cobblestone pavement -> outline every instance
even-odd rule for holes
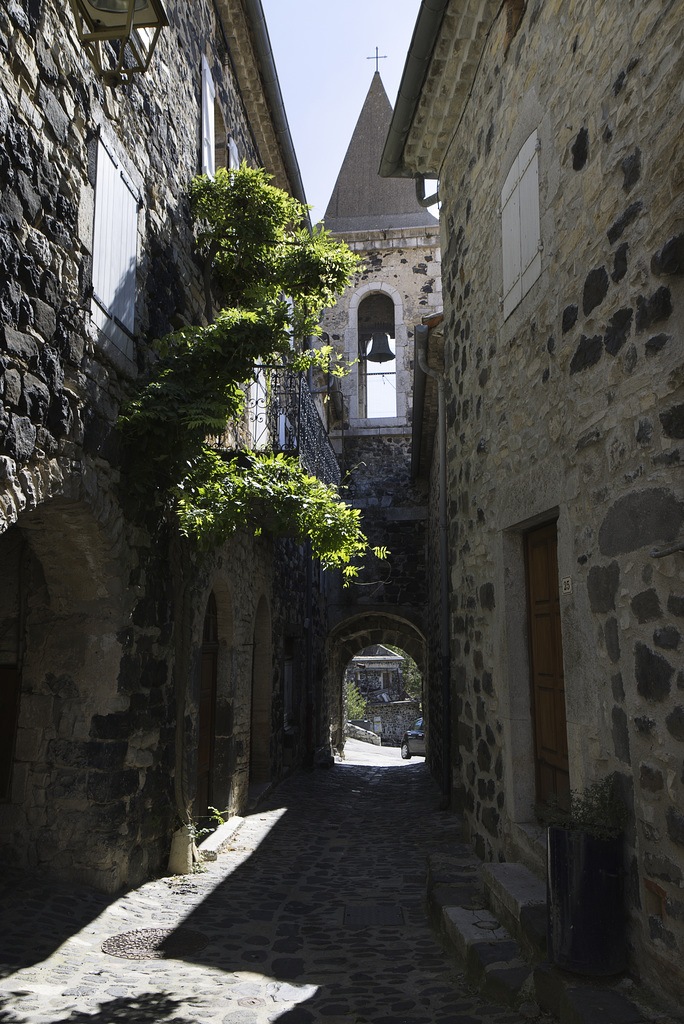
[[[438,810],[439,795],[422,759],[379,767],[352,762],[291,777],[245,820],[226,851],[202,873],[156,879],[114,900],[88,890],[17,876],[4,878],[0,938],[0,1023],[5,1024],[109,1024],[123,1020],[131,1024],[250,1024],[319,1022],[361,1024],[511,1024],[521,1019],[518,1013],[491,1005],[474,996],[430,929],[424,909],[426,853],[459,841],[457,819]],[[103,952],[102,941],[125,932],[150,928],[200,932],[203,950],[175,953],[175,959],[126,959]]]

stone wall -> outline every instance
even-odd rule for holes
[[[381,724],[380,736],[382,744],[388,746],[400,746],[403,735],[408,729],[412,728],[420,714],[420,704],[416,701],[396,701],[388,704],[372,705],[370,709],[374,717],[379,717]]]
[[[467,825],[479,853],[490,860],[512,854],[521,840],[520,825],[534,821],[535,781],[528,667],[524,535],[531,527],[556,520],[570,781],[574,789],[615,770],[631,810],[627,860],[633,965],[673,992],[683,993],[684,907],[681,896],[684,837],[684,744],[681,657],[684,601],[683,552],[663,553],[683,539],[684,499],[681,476],[684,397],[684,176],[682,68],[684,21],[681,3],[579,3],[528,3],[518,33],[505,51],[503,14],[495,23],[441,174],[444,315],[449,402],[453,684],[457,701],[459,754],[454,764],[465,792]],[[507,319],[502,310],[501,190],[514,159],[533,129],[538,133],[541,274]]]
[[[256,166],[261,157],[212,2],[166,0],[170,28],[163,30],[149,72],[117,90],[105,88],[78,47],[69,4],[15,0],[0,10],[0,469],[1,664],[21,674],[21,694],[8,802],[0,805],[0,844],[8,861],[81,879],[108,891],[134,884],[165,865],[175,815],[193,814],[197,784],[198,714],[204,614],[212,590],[218,610],[217,685],[211,802],[230,812],[245,810],[252,752],[258,739],[276,776],[303,753],[302,581],[304,555],[299,547],[241,535],[211,556],[201,556],[177,537],[173,525],[134,521],[115,424],[124,395],[150,358],[150,341],[202,316],[201,268],[194,250],[186,187],[200,169],[201,59],[206,55],[215,80],[219,112],[242,157]],[[135,337],[119,348],[96,328],[90,299],[98,132],[138,193]],[[283,728],[283,637],[293,642],[297,740],[288,756]],[[251,715],[255,649],[271,700],[262,736],[254,737]],[[281,632],[273,644],[271,623]]]

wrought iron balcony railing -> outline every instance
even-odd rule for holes
[[[338,485],[341,479],[339,463],[307,383],[306,375],[286,367],[260,367],[255,381],[250,385],[246,400],[246,413],[244,423],[237,427],[231,443],[226,438],[220,442],[220,447],[278,452],[297,458],[305,470],[325,483]]]

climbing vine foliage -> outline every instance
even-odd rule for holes
[[[304,227],[306,207],[270,183],[267,172],[242,165],[238,170],[219,170],[213,179],[201,175],[190,184],[190,195],[199,253],[204,262],[205,324],[185,327],[156,342],[159,358],[122,413],[121,423],[135,485],[142,495],[154,494],[157,502],[177,516],[181,531],[206,549],[221,545],[234,530],[246,527],[310,539],[313,553],[328,567],[341,567],[349,579],[356,575],[358,562],[369,549],[357,511],[342,501],[337,490],[308,475],[296,461],[275,453],[245,452],[231,457],[209,441],[238,433],[243,417],[246,391],[259,366],[289,363],[302,372],[313,362],[339,373],[330,349],[296,354],[290,340],[317,334],[320,314],[346,286],[358,260],[345,245],[318,228],[311,232]]]

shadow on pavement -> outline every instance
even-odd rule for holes
[[[0,878],[0,978],[11,976],[16,970],[44,960],[70,937],[76,934],[104,911],[118,897],[100,893],[86,887],[59,882],[49,877],[37,876],[17,869],[5,868]]]
[[[456,839],[457,819],[438,811],[439,794],[422,759],[372,767],[346,764],[300,777],[296,785],[297,804],[288,808],[247,861],[228,876],[181,924],[213,938],[205,950],[184,959],[230,972],[253,970],[272,979],[271,994],[277,1024],[305,1024],[320,1020],[363,1020],[377,1024],[432,1024],[453,1019],[453,1012],[466,1008],[452,985],[451,964],[431,932],[424,913],[425,855],[439,843],[440,830],[445,842]],[[384,922],[345,925],[348,909],[372,911]],[[290,789],[286,783],[254,815],[279,805]],[[276,1016],[278,1000],[295,1002],[299,995],[301,1004]],[[237,1011],[224,1017],[224,1024],[244,1021]],[[401,924],[389,923],[382,911],[398,913]]]
[[[176,1014],[180,1001],[164,993],[147,993],[134,997],[117,997],[100,1003],[96,1012],[86,1012],[70,1011],[67,1016],[55,1019],[51,1024],[105,1024],[116,1024],[116,1022],[127,1022],[127,1024],[195,1024],[193,1019]],[[0,1001],[0,1024],[25,1024],[25,1018],[15,1014],[10,1010],[5,1010]]]
[[[366,1021],[373,1024],[436,1024],[468,1011],[472,1004],[454,986],[451,964],[429,929],[424,910],[426,852],[457,839],[458,819],[439,810],[439,794],[422,758],[374,765],[346,763],[290,777],[252,814],[256,820],[268,811],[283,810],[262,843],[245,849],[246,859],[221,881],[177,926],[200,932],[210,940],[203,951],[176,959],[181,994],[183,961],[240,976],[226,981],[223,1024],[252,1024],[256,1008],[266,1005],[277,1024],[309,1024],[314,1021]],[[0,893],[4,917],[10,911],[12,927],[0,934],[0,963],[8,964],[5,975],[44,958],[105,910],[113,899],[90,890],[31,879],[23,890],[21,875],[5,875]],[[196,1024],[180,1010],[181,1002],[169,993],[152,993],[104,1000],[93,1013],[74,1011],[54,1020],[54,1024],[110,1024],[118,1020],[139,1024]],[[344,923],[350,909],[370,908],[379,916],[359,925]],[[0,1024],[22,1024],[22,1018],[0,1002]],[[248,818],[233,841],[236,848],[249,841]],[[385,911],[393,911],[396,920],[387,921]],[[263,980],[249,984],[250,972]],[[20,950],[29,945],[30,956]]]

